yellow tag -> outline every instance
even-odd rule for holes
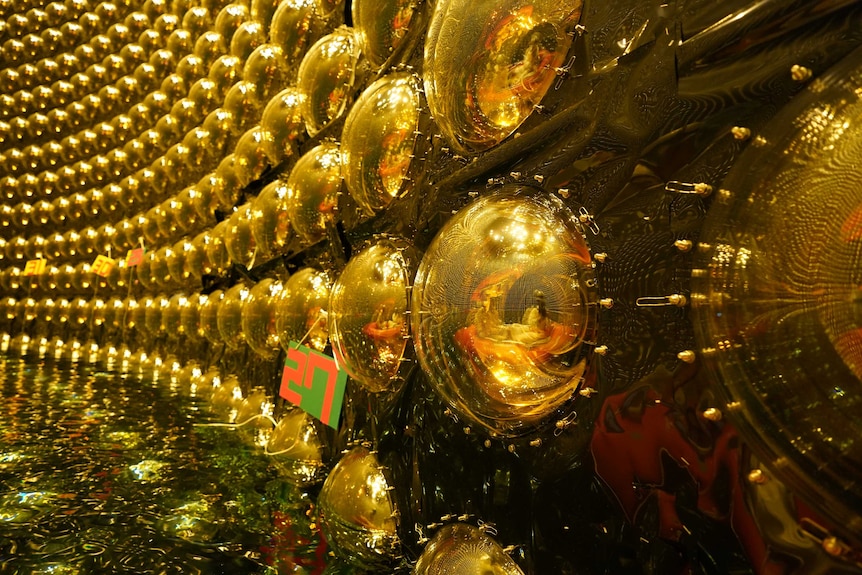
[[[47,260],[43,259],[28,260],[24,269],[23,275],[28,276],[37,275],[42,273],[46,268]]]
[[[92,265],[91,270],[97,275],[101,277],[107,277],[116,263],[115,259],[102,255],[98,255]]]

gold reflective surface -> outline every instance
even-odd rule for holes
[[[377,457],[364,448],[358,446],[342,457],[329,474],[321,490],[318,501],[321,524],[327,539],[333,542],[340,553],[350,557],[354,562],[371,566],[391,559],[398,549],[399,543],[396,531],[395,504],[388,490],[389,483],[383,473]]]
[[[307,413],[297,408],[284,413],[274,429],[266,446],[266,452],[283,476],[294,485],[309,486],[319,483],[326,477],[327,468],[324,462],[322,452],[322,443],[318,435],[312,419]]]
[[[352,13],[355,27],[362,43],[362,49],[369,61],[376,67],[383,65],[393,51],[399,46],[406,36],[416,8],[416,0],[386,0],[382,1],[360,0],[353,0],[352,7]]]
[[[325,348],[328,341],[328,314],[329,300],[332,281],[328,273],[304,267],[292,275],[284,283],[282,294],[276,305],[276,328],[280,345],[287,350],[291,341],[298,342],[321,352]]]
[[[433,386],[458,412],[493,431],[515,435],[530,429],[574,396],[581,382],[589,356],[585,342],[592,341],[596,303],[595,283],[588,246],[572,213],[555,197],[532,194],[528,190],[518,189],[481,198],[455,214],[442,228],[422,257],[412,294],[412,329],[417,355]]]
[[[296,149],[301,139],[305,134],[305,127],[302,115],[302,93],[296,88],[288,87],[277,94],[267,103],[262,113],[260,123],[261,128],[266,131],[267,135],[263,142],[264,149],[272,165],[277,165],[297,153]]]
[[[352,257],[333,286],[330,298],[330,334],[334,353],[341,368],[351,377],[372,392],[394,389],[401,382],[394,378],[399,371],[408,343],[408,287],[414,274],[413,262],[404,243],[384,238]]]
[[[297,86],[304,98],[301,103],[303,115],[309,135],[314,136],[331,121],[341,116],[350,101],[355,82],[360,52],[358,42],[351,28],[342,27],[321,39],[310,48],[303,58],[298,73]]]
[[[246,342],[253,351],[264,358],[274,358],[277,354],[279,347],[279,339],[276,327],[276,304],[282,294],[283,286],[279,281],[271,279],[264,279],[257,283],[250,291],[243,309],[242,320],[242,330]]]
[[[571,32],[580,19],[582,2],[508,0],[501,2],[494,0],[444,0],[436,3],[425,44],[424,65],[425,89],[429,107],[443,134],[452,145],[464,152],[478,152],[493,146],[514,132],[529,116],[556,79],[556,69],[563,65],[572,42]]]
[[[419,80],[411,74],[398,72],[380,79],[369,86],[355,103],[347,117],[342,134],[341,148],[345,182],[351,194],[366,213],[371,214],[389,204],[393,198],[409,190],[407,176],[414,155],[420,113]]]
[[[452,524],[440,528],[425,548],[414,567],[413,575],[479,574],[484,575],[523,575],[523,571],[495,540],[478,528],[467,524]]]
[[[307,243],[313,243],[325,237],[327,226],[335,222],[338,205],[338,196],[342,182],[342,160],[338,144],[332,143],[323,143],[310,150],[299,159],[293,168],[287,180],[287,211],[290,222],[297,234]]]
[[[250,295],[250,289],[241,283],[232,287],[225,292],[224,299],[219,303],[216,318],[218,331],[222,341],[230,347],[238,347],[244,343],[244,335],[242,329],[242,318],[244,306]]]
[[[287,209],[287,186],[282,180],[278,179],[266,185],[253,203],[251,218],[251,224],[252,234],[259,253],[265,256],[273,256],[286,246],[290,236],[291,229]]]
[[[862,388],[862,195],[857,159],[862,149],[862,66],[858,57],[850,59],[805,91],[763,131],[761,144],[748,149],[727,177],[708,215],[701,238],[692,295],[699,347],[730,405],[733,420],[767,466],[813,504],[827,510],[852,538],[862,532],[862,489],[855,480],[862,472],[862,416],[859,401]]]

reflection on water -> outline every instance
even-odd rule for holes
[[[307,573],[321,572],[326,553],[308,516],[310,500],[279,481],[273,466],[229,427],[208,424],[216,421],[201,408],[170,394],[168,386],[103,372],[22,363],[15,359],[0,359],[0,573],[102,574],[113,573],[204,574],[293,573],[298,566],[312,567]]]

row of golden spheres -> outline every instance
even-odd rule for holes
[[[0,189],[33,197],[36,189],[67,192],[50,201],[44,199],[1,208],[0,227],[15,231],[54,231],[44,234],[11,236],[0,251],[0,257],[17,262],[42,256],[51,260],[88,258],[99,253],[118,254],[145,241],[151,247],[147,262],[135,274],[139,284],[150,290],[171,289],[198,284],[203,274],[219,273],[232,262],[248,265],[279,252],[288,243],[290,222],[306,244],[321,238],[334,208],[341,183],[341,155],[337,145],[325,142],[306,156],[304,169],[291,172],[295,190],[311,186],[310,193],[290,195],[290,187],[278,180],[220,224],[212,228],[214,208],[231,209],[242,187],[260,176],[267,165],[274,164],[293,152],[293,141],[301,134],[303,118],[312,133],[313,128],[307,118],[298,113],[302,99],[297,90],[288,87],[269,100],[261,115],[261,122],[238,136],[234,153],[222,158],[217,168],[173,197],[165,192],[188,182],[178,179],[179,174],[198,176],[207,157],[217,161],[228,142],[213,146],[211,132],[234,137],[241,131],[231,121],[239,117],[253,120],[261,106],[255,100],[256,94],[274,90],[270,46],[262,45],[249,52],[242,77],[255,77],[257,84],[246,78],[229,88],[223,107],[212,111],[201,125],[186,134],[182,144],[174,144],[148,166],[117,181],[82,192],[72,190],[119,177],[124,173],[112,165],[110,158],[128,163],[129,156],[145,157],[143,150],[163,150],[164,135],[179,133],[172,129],[173,112],[168,112],[156,122],[156,126],[124,144],[124,150],[115,149],[53,172],[15,176],[6,174]],[[79,141],[104,148],[112,135],[129,133],[138,111],[143,119],[147,101],[130,109],[130,115],[113,118],[121,131],[105,121],[80,133]],[[390,100],[406,102],[412,113],[411,120],[399,126],[402,134],[414,134],[418,105],[414,79],[395,81],[396,89],[387,92]],[[245,7],[230,4],[218,14],[234,17],[235,29],[231,47],[246,27],[259,28],[258,22],[240,22]],[[40,278],[39,286],[63,289],[70,285],[62,269],[52,265]],[[220,56],[210,68],[210,76],[236,78],[236,73],[224,74],[225,69],[236,71],[237,56]],[[155,103],[168,100],[161,96],[176,91],[183,78],[176,72],[164,78],[161,90],[148,95]],[[115,222],[115,216],[168,195],[166,199],[147,210]],[[194,83],[188,94],[204,93],[217,82],[203,77]],[[70,222],[87,223],[99,221],[104,223],[59,233],[54,226]],[[393,157],[395,166],[411,155],[409,137]],[[72,284],[73,288],[89,281],[86,264],[78,263],[77,275],[86,277]],[[181,58],[178,70],[192,70],[195,54]],[[389,176],[389,187],[397,191],[404,173]],[[355,40],[345,32],[334,42],[351,45]],[[356,63],[355,46],[349,46],[348,67]],[[274,23],[283,8],[296,8],[284,2],[275,13]],[[194,100],[182,97],[170,110]],[[323,118],[314,118],[318,125],[330,119],[324,109]],[[181,168],[192,160],[199,171]],[[414,100],[401,96],[409,91]]]
[[[306,268],[284,282],[272,279],[265,279],[252,286],[238,284],[224,291],[218,290],[206,295],[198,292],[132,296],[115,295],[111,296],[89,295],[42,297],[22,296],[18,298],[8,296],[0,301],[0,320],[9,328],[16,322],[18,330],[27,325],[27,332],[44,333],[54,328],[78,328],[91,334],[101,329],[126,336],[135,333],[150,339],[168,335],[182,337],[186,342],[203,341],[238,348],[246,345],[263,357],[270,359],[276,355],[281,344],[286,350],[290,341],[302,341],[319,350],[325,347],[328,336],[327,309],[329,305],[331,282],[326,273]]]
[[[239,76],[241,58],[231,55],[220,56],[208,70],[219,82],[199,77],[184,96],[172,103],[169,94],[179,97],[190,78],[200,76],[202,59],[188,53],[161,83],[168,91],[154,91],[124,114],[83,130],[61,142],[52,141],[39,148],[29,147],[26,154],[14,148],[6,149],[7,172],[0,185],[6,198],[42,198],[3,208],[2,226],[16,231],[45,228],[72,221],[80,223],[82,217],[109,221],[98,236],[112,242],[112,229],[145,228],[134,239],[146,237],[151,244],[154,235],[166,229],[188,231],[190,211],[175,208],[198,203],[196,212],[212,219],[212,209],[220,198],[224,207],[231,207],[240,187],[259,176],[265,165],[279,162],[291,146],[286,140],[295,137],[301,126],[292,89],[285,90],[281,97],[270,98],[262,115],[260,94],[270,96],[277,72],[284,70],[277,46],[268,45],[259,50],[249,48],[267,38],[260,37],[247,43],[232,42],[241,56],[245,57],[245,78],[256,76],[257,84],[247,80],[235,82],[226,95],[224,108],[209,111],[217,100],[214,91],[224,92]],[[53,171],[19,173],[21,165],[15,158],[55,157],[65,149],[106,152]],[[249,12],[246,6],[234,4],[221,10],[218,20],[227,13],[235,24],[233,32],[247,31],[246,39],[262,34],[263,26],[257,21],[242,21]],[[168,190],[186,182],[220,159],[219,168],[201,177],[199,194],[195,185],[186,186],[179,195],[165,197]],[[111,214],[129,213],[134,206],[152,203],[154,196],[163,203],[111,227]],[[176,138],[183,133],[178,118],[201,120],[202,113],[195,116],[190,110],[211,112],[176,144]],[[131,136],[137,123],[142,126],[154,123],[154,129],[144,130],[139,137],[123,142],[123,149],[106,150],[110,143]],[[271,130],[257,126],[239,133],[258,113],[262,121],[271,120]],[[172,141],[166,152],[133,174],[120,177],[165,148]],[[176,60],[172,51],[159,50],[152,55],[164,63]],[[221,158],[230,138],[239,140],[235,155]],[[139,65],[135,72],[151,78],[156,67],[148,63]],[[223,35],[207,32],[201,36],[212,44]],[[185,16],[200,16],[206,9],[190,9]],[[158,221],[147,229],[143,221]],[[157,119],[152,111],[167,112]],[[133,13],[142,22],[145,13]],[[231,122],[242,117],[242,126]],[[165,217],[174,220],[166,226]]]

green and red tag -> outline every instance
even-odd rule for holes
[[[290,342],[284,369],[279,393],[281,397],[305,411],[330,427],[337,429],[339,423],[348,374],[339,370],[334,358],[294,342]]]

